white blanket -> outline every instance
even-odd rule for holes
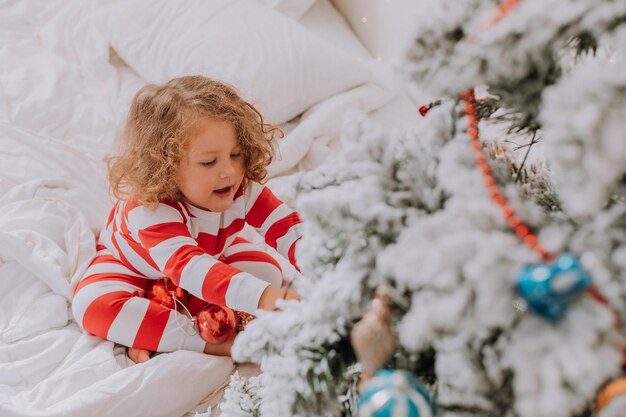
[[[84,21],[88,10],[75,6],[81,2],[52,0],[48,2],[8,1],[0,9],[0,188],[0,416],[46,417],[93,416],[180,416],[225,383],[234,367],[232,359],[182,351],[158,355],[144,364],[136,365],[129,361],[123,348],[81,332],[71,316],[70,304],[74,287],[95,253],[95,234],[102,226],[112,202],[106,190],[104,157],[111,152],[131,97],[144,82],[130,68],[108,62],[108,44]],[[290,174],[317,166],[331,155],[341,128],[344,113],[353,108],[368,112],[385,104],[393,95],[385,85],[385,75],[381,72],[372,82],[334,96],[310,109],[298,121],[284,127],[288,133],[280,146],[280,156],[271,168],[272,176],[283,175],[272,182],[275,193],[292,203],[295,196]]]
[[[131,366],[124,349],[116,349],[113,343],[82,333],[73,321],[69,307],[73,288],[95,253],[95,240],[93,231],[98,229],[110,203],[104,187],[101,166],[95,161],[63,144],[25,133],[13,127],[0,125],[0,148],[12,152],[2,154],[0,180],[3,195],[0,199],[0,310],[0,416],[165,416],[180,415],[221,385],[228,377],[234,365],[230,359],[183,351],[158,356],[144,364]]]

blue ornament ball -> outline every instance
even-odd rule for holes
[[[569,254],[562,254],[553,263],[527,265],[519,272],[517,283],[518,294],[527,302],[530,309],[542,316],[551,320],[563,317],[569,304],[580,296],[591,283],[589,275],[580,263],[576,256]]]
[[[433,417],[436,413],[436,406],[426,389],[420,385],[414,375],[406,371],[394,370],[381,370],[366,384],[358,400],[359,417]]]

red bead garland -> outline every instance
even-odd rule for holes
[[[508,224],[527,247],[531,248],[543,260],[548,263],[554,262],[556,257],[539,244],[537,236],[522,222],[501,192],[493,176],[492,171],[482,150],[482,145],[479,140],[478,117],[476,113],[476,99],[473,89],[468,89],[461,97],[465,104],[464,111],[469,123],[467,133],[471,140],[471,146],[475,154],[475,161],[481,171],[485,185],[489,191],[491,199],[499,206]],[[519,4],[522,0],[507,0],[499,6],[497,14],[489,22],[494,25]],[[587,296],[603,304],[608,304],[606,299],[596,288],[588,287],[585,292]],[[424,118],[432,107],[441,104],[441,99],[419,108],[419,112]],[[615,322],[620,323],[617,317]]]
[[[515,214],[510,207],[495,200],[499,192],[496,188],[495,181],[490,174],[491,172],[488,166],[482,165],[481,170],[485,179],[485,183],[492,193],[492,197],[501,208],[510,225],[521,238],[520,233],[525,231],[517,229],[521,227],[528,229]],[[478,134],[478,124],[475,112],[475,98],[474,91],[471,89],[462,95],[462,97],[466,104],[465,109],[470,125],[468,133],[472,141],[472,147],[474,151],[482,153],[482,147],[479,141]],[[626,378],[620,378],[605,387],[597,398],[596,403],[597,410],[601,410],[616,396],[623,395],[626,391]],[[540,257],[546,261],[553,261],[555,257],[538,244],[538,238],[533,234],[529,232],[522,238],[523,242],[537,253]],[[499,6],[497,13],[491,20],[490,24],[496,24],[503,18],[514,8],[519,4],[521,0],[507,0]],[[608,301],[601,292],[591,286],[585,290],[585,295],[602,304],[608,305]],[[615,318],[615,327],[621,326],[621,321],[618,314],[614,312]],[[626,371],[626,350],[623,355],[622,365],[622,369]]]
[[[462,95],[465,106],[464,110],[468,120],[469,126],[467,131],[472,143],[472,148],[475,154],[475,162],[479,167],[482,174],[484,182],[489,191],[491,198],[500,208],[509,225],[526,245],[547,262],[553,261],[555,257],[539,244],[538,239],[516,214],[514,210],[509,206],[506,199],[497,185],[487,161],[487,159],[482,150],[482,146],[479,140],[478,118],[476,115],[476,100],[473,90],[469,90]]]
[[[491,23],[494,24],[498,22],[511,10],[516,7],[521,0],[507,0],[498,7],[498,11],[496,15],[492,18]]]
[[[491,198],[500,208],[509,225],[515,232],[522,242],[536,253],[546,262],[552,262],[557,258],[539,244],[537,236],[522,221],[516,214],[512,207],[508,203],[505,197],[500,191],[492,174],[492,171],[487,162],[487,159],[482,150],[482,146],[479,139],[478,118],[475,113],[476,109],[476,101],[473,88],[463,93],[462,98],[465,104],[465,113],[469,123],[467,133],[471,140],[471,147],[475,154],[475,160],[482,174],[484,182],[490,193]],[[608,304],[606,299],[595,287],[590,287],[585,290],[586,295],[595,300],[603,304]],[[618,317],[615,321],[619,322]]]

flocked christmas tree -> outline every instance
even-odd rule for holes
[[[261,362],[263,373],[253,381],[234,380],[222,409],[224,416],[348,416],[357,414],[357,397],[362,412],[382,416],[413,401],[422,417],[432,414],[435,407],[425,407],[431,398],[440,416],[547,417],[626,416],[626,388],[622,376],[626,303],[626,63],[619,47],[626,45],[626,0],[602,0],[435,0],[425,1],[404,71],[418,85],[443,99],[429,111],[420,126],[410,131],[389,131],[376,126],[361,115],[353,115],[346,127],[338,160],[302,177],[298,207],[306,222],[306,234],[298,250],[303,273],[312,280],[294,283],[304,301],[285,304],[283,313],[266,313],[249,324],[234,346],[235,359]],[[398,391],[381,389],[376,397],[356,391],[362,374],[369,372],[367,359],[359,362],[350,335],[364,321],[377,288],[385,291],[390,304],[383,315],[389,316],[397,344],[365,339],[370,347],[394,346],[383,368],[409,371],[425,391],[409,380],[410,399],[403,401]],[[607,392],[600,394],[607,383],[617,379]],[[379,377],[393,379],[397,371]]]

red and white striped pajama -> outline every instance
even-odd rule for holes
[[[167,277],[175,284],[189,292],[187,307],[194,316],[207,302],[254,314],[262,293],[269,284],[280,286],[286,276],[293,276],[295,268],[287,272],[274,257],[238,236],[246,223],[252,226],[264,237],[266,242],[296,266],[295,249],[301,234],[301,220],[298,214],[274,196],[269,188],[251,182],[238,190],[229,209],[221,213],[202,210],[180,201],[160,203],[155,210],[149,210],[134,201],[118,201],[112,210],[105,226],[100,235],[97,255],[76,288],[72,308],[75,319],[85,330],[100,337],[126,346],[162,352],[180,349],[202,351],[205,343],[190,327],[190,322],[180,313],[145,298],[147,290],[155,280]]]

